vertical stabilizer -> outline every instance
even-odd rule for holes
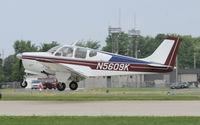
[[[153,53],[152,55],[148,57],[143,59],[143,60],[151,62],[160,64],[170,66],[168,67],[173,67],[175,63],[177,52],[178,54],[178,49],[181,41],[182,39],[174,37],[168,36],[160,45]]]

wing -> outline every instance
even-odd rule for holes
[[[46,62],[41,62],[45,67],[45,71],[50,72],[55,72],[53,73],[58,72],[67,72],[72,74],[73,75],[74,75],[81,77],[85,77],[83,78],[87,77],[87,75],[80,71],[79,68],[76,68],[72,66],[60,63],[56,63]]]

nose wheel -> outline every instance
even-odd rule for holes
[[[27,81],[22,81],[21,83],[20,81],[20,85],[22,88],[26,88],[28,84]]]
[[[72,81],[69,85],[69,87],[71,90],[75,90],[79,87],[78,86],[77,82]]]

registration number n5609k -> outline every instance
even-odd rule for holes
[[[113,63],[103,62],[99,62],[97,65],[96,69],[99,70],[109,70],[124,71],[129,71],[129,68],[130,64],[118,63]]]

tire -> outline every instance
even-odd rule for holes
[[[20,83],[20,85],[22,88],[26,88],[28,84],[27,81],[24,81]]]
[[[72,81],[69,85],[69,88],[72,90],[76,90],[78,88],[78,84],[76,82]]]
[[[63,83],[59,82],[58,84],[57,82],[57,89],[60,91],[64,91],[66,87],[65,83]]]

